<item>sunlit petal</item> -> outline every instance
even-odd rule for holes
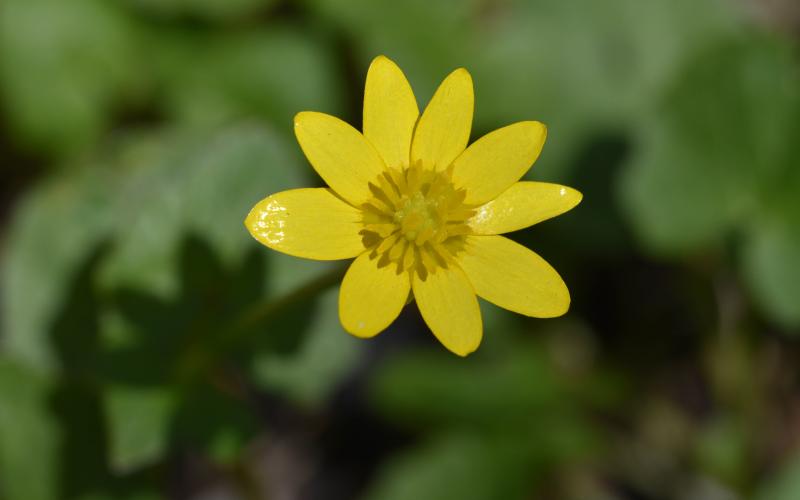
[[[496,197],[524,175],[538,157],[543,147],[546,136],[546,128],[541,122],[527,121],[513,124],[496,130],[480,138],[466,149],[454,162],[453,179],[457,186],[465,188],[467,193],[465,202],[472,204],[484,203]]]
[[[505,233],[525,228],[568,211],[577,205],[582,199],[582,194],[573,188],[556,184],[537,182],[519,182],[514,184],[496,198],[478,207],[475,211],[475,215],[466,222],[475,234],[491,235]]]
[[[479,296],[501,307],[524,315],[543,318],[560,316],[567,312],[570,302],[569,292],[561,277],[545,260],[527,248],[501,236],[470,236],[466,239],[464,251],[458,256],[458,261]]]
[[[378,267],[378,259],[370,258],[366,252],[353,261],[344,278],[340,289],[339,304],[339,313],[341,322],[345,330],[357,337],[371,337],[379,333],[393,322],[406,304],[410,289],[409,274],[405,272],[398,274],[394,265]]]
[[[446,348],[462,357],[476,350],[482,339],[482,324],[480,311],[475,293],[465,273],[454,264],[446,268],[440,268],[423,280],[416,273],[412,281],[413,292],[420,311],[426,323],[433,333]]]
[[[469,139],[472,123],[474,103],[472,78],[466,70],[462,68],[454,71],[442,82],[420,118],[412,141],[411,154],[412,162],[421,161],[429,168],[440,170],[446,169],[458,155],[464,151]]]
[[[361,133],[340,119],[323,113],[311,112],[301,112],[295,116],[295,133],[301,147],[307,158],[317,172],[334,191],[349,202],[357,206],[365,202],[371,195],[367,184],[374,181],[385,169],[384,163],[377,151]]]
[[[418,106],[412,90],[404,74],[394,62],[383,56],[378,56],[371,64],[366,78],[363,114],[363,127],[364,135],[377,149],[387,166],[393,168],[401,168],[408,164],[413,131],[419,114]]]
[[[266,198],[255,205],[245,219],[245,225],[253,237],[263,244],[275,250],[294,256],[319,260],[331,260],[352,258],[365,250],[359,234],[361,228],[361,212],[335,196],[331,190],[320,188],[306,188],[280,192]]]

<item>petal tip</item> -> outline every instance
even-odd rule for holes
[[[259,223],[263,215],[263,210],[260,208],[271,199],[271,195],[253,206],[247,215],[243,222],[245,227],[252,238],[261,244],[269,248],[273,248],[272,242],[269,238],[265,238],[259,226]]]
[[[258,203],[252,207],[248,213],[243,221],[244,225],[250,234],[252,236],[257,239],[254,230],[254,226],[258,218],[258,208],[261,203]]]
[[[557,318],[563,316],[569,311],[571,303],[571,295],[568,287],[566,283],[560,275],[558,275],[557,283],[553,283],[552,286],[553,295],[550,301],[550,306],[540,315],[531,316],[543,319],[548,319]]]
[[[342,327],[346,332],[352,336],[363,339],[371,338],[378,334],[382,329],[376,331],[375,328],[370,328],[366,321],[353,318],[352,315],[345,312],[343,291],[340,289],[339,303],[338,308],[339,320]]]
[[[310,112],[306,111],[302,111],[295,114],[293,120],[294,128],[296,129],[301,126],[310,113]]]
[[[554,307],[550,314],[545,318],[557,318],[565,315],[569,311],[571,303],[571,297],[568,289],[565,284],[563,284],[564,288],[563,292],[565,296],[562,303],[557,305],[561,307]]]
[[[462,78],[470,84],[472,84],[472,77],[470,73],[467,69],[463,67],[459,67],[453,71],[448,76],[448,78],[455,77]]]
[[[330,116],[320,112],[314,111],[301,111],[296,113],[294,117],[294,124],[295,128],[302,125],[305,125],[309,120],[317,118],[324,118]]]
[[[368,329],[367,330],[363,321],[357,324],[352,325],[345,321],[340,312],[340,323],[343,329],[350,335],[357,338],[363,339],[367,339],[373,337],[381,331],[375,331]]]
[[[539,121],[533,120],[522,122],[528,126],[532,135],[533,135],[534,139],[539,139],[543,144],[547,136],[547,126],[543,123]]]
[[[477,343],[473,345],[461,346],[448,346],[443,344],[448,350],[454,354],[458,355],[460,357],[465,358],[476,351],[480,345],[481,339],[479,338]]]
[[[579,191],[573,188],[566,186],[561,186],[558,193],[560,197],[566,200],[567,204],[563,212],[569,211],[575,207],[580,204],[583,199],[583,194]]]
[[[395,66],[397,66],[396,65],[393,60],[382,54],[378,55],[379,56],[374,57],[370,64],[370,68],[377,64],[389,64]]]

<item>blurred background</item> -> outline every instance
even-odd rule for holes
[[[296,499],[432,500],[531,499],[602,500],[796,500],[800,498],[800,8],[796,0],[143,0],[3,0],[0,4],[0,231],[2,329],[0,333],[0,498],[7,500]],[[423,106],[446,73],[462,65],[473,74],[477,96],[473,138],[518,120],[537,119],[549,125],[548,143],[528,178],[567,184],[584,192],[584,203],[564,216],[511,235],[553,263],[571,289],[573,304],[567,316],[552,320],[525,319],[483,302],[484,345],[466,360],[451,355],[434,340],[412,303],[393,326],[371,342],[352,338],[339,327],[336,304],[343,263],[305,262],[259,247],[241,224],[253,203],[278,190],[321,184],[293,140],[292,116],[303,109],[332,113],[360,128],[363,84],[370,59],[380,53],[404,68]]]

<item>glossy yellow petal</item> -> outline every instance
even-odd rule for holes
[[[424,111],[418,122],[412,142],[411,153],[412,162],[420,160],[429,168],[433,167],[437,170],[445,170],[459,154],[463,152],[468,142],[472,124],[474,101],[472,78],[466,70],[462,68],[454,71],[442,82]]]
[[[383,161],[376,150],[364,137],[361,133],[340,119],[323,113],[311,112],[302,112],[296,115],[294,127],[296,136],[301,147],[307,158],[317,172],[334,191],[349,202],[357,206],[367,201],[371,196],[367,183],[374,182],[385,169]]]
[[[377,264],[380,259],[371,259],[367,251],[352,262],[341,284],[339,300],[339,310],[340,320],[345,330],[355,336],[364,338],[371,337],[381,332],[396,319],[407,301],[410,288],[409,276],[407,272],[397,274],[395,265],[390,265],[379,268]]]
[[[465,188],[467,193],[465,202],[471,204],[484,203],[496,197],[524,175],[538,157],[543,147],[546,136],[546,128],[541,122],[527,121],[513,124],[496,130],[482,137],[467,148],[454,162],[453,180],[457,186]]]
[[[572,188],[556,184],[537,182],[519,182],[514,184],[496,198],[478,207],[475,211],[475,215],[466,222],[475,234],[488,235],[500,234],[518,230],[559,215],[575,207],[582,199],[582,193]]]
[[[412,280],[413,292],[420,311],[426,323],[437,338],[446,348],[462,357],[476,350],[482,338],[482,324],[480,311],[475,293],[465,273],[455,265],[451,265],[447,268],[438,268],[423,281],[415,274]]]
[[[270,196],[256,204],[245,219],[245,225],[253,237],[263,244],[275,250],[294,256],[319,260],[331,260],[351,258],[364,251],[360,233],[362,213],[335,196],[331,190],[322,188],[306,188],[280,192]]]
[[[379,56],[372,61],[366,79],[363,113],[363,127],[364,135],[375,147],[382,157],[386,165],[392,168],[400,168],[408,166],[412,135],[419,113],[418,106],[412,90],[404,74],[394,62],[383,56]]]
[[[570,302],[568,289],[558,273],[542,258],[527,248],[501,236],[470,236],[466,238],[465,249],[457,257],[460,264],[479,296],[501,307],[524,315],[543,318],[560,316],[567,312]]]

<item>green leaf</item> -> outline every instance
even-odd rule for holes
[[[750,36],[704,53],[690,64],[676,85],[667,93],[656,111],[642,127],[640,144],[622,184],[621,195],[635,228],[646,245],[657,252],[674,254],[701,250],[717,243],[725,233],[758,213],[777,180],[784,176],[796,155],[787,154],[797,139],[790,132],[796,119],[800,85],[791,49],[780,41]]]
[[[120,473],[162,460],[169,446],[199,448],[221,462],[236,460],[252,426],[240,397],[248,392],[240,384],[238,373],[228,368],[236,352],[246,352],[245,358],[252,356],[249,339],[229,327],[239,314],[265,295],[263,283],[265,255],[260,248],[254,248],[239,266],[227,269],[205,241],[195,236],[186,238],[180,246],[180,287],[175,298],[164,299],[144,291],[124,288],[114,291],[108,307],[114,319],[103,324],[107,341],[102,356],[104,382],[112,384],[105,389],[105,415],[111,435],[110,456],[112,466]],[[269,329],[269,337],[274,341],[284,333]]]
[[[166,130],[148,137],[133,138],[98,166],[60,175],[33,191],[19,206],[8,236],[8,248],[3,260],[2,282],[4,290],[15,290],[2,296],[4,314],[2,318],[6,346],[11,355],[43,370],[54,366],[45,338],[74,271],[101,240],[114,242],[97,279],[104,288],[138,288],[166,297],[177,292],[179,246],[186,234],[198,234],[220,255],[223,264],[235,264],[257,245],[241,224],[250,207],[263,197],[286,188],[303,186],[305,168],[295,147],[271,131],[255,124],[230,127],[220,132],[175,133]],[[329,268],[325,265],[293,258],[263,249],[270,259],[267,288],[277,298]]]
[[[139,488],[143,491],[127,491],[123,494],[119,493],[107,493],[95,492],[80,496],[75,500],[162,500],[166,498],[163,494],[158,493],[147,488]]]
[[[750,231],[750,238],[744,246],[742,263],[746,280],[753,293],[756,303],[773,319],[789,328],[800,326],[800,308],[797,301],[800,296],[800,221],[800,217],[786,217],[786,221],[764,221]],[[800,210],[795,215],[800,215]]]
[[[58,425],[49,410],[48,401],[51,383],[28,369],[5,358],[0,358],[0,497],[9,500],[54,500],[58,498],[58,455],[60,440]]]
[[[416,500],[475,500],[491,498],[521,498],[523,485],[516,481],[511,481],[516,471],[505,452],[501,446],[495,447],[492,442],[477,436],[455,434],[442,437],[393,458],[380,472],[377,479],[364,497],[368,500],[400,500],[412,498]]]
[[[111,467],[119,473],[126,473],[161,458],[167,447],[172,413],[176,405],[176,398],[169,389],[160,387],[150,388],[129,387],[117,385],[106,388],[104,401],[105,410],[110,432],[109,438]]]
[[[558,0],[512,1],[512,7],[498,9],[496,16],[485,28],[486,38],[476,66],[476,84],[478,91],[478,115],[493,127],[522,119],[536,119],[548,124],[548,141],[542,156],[528,176],[534,179],[558,180],[577,156],[578,150],[592,134],[603,134],[635,126],[641,113],[693,52],[711,41],[727,37],[735,24],[728,8],[717,0],[657,0],[645,2],[626,0],[562,2]]]
[[[730,416],[722,416],[705,425],[696,440],[695,455],[700,468],[713,476],[722,480],[728,485],[740,488],[746,483],[747,472],[748,436],[740,423]]]
[[[18,205],[8,233],[8,243],[2,263],[2,288],[14,293],[4,293],[1,299],[4,312],[1,318],[4,334],[4,347],[11,356],[40,369],[54,366],[50,349],[45,343],[48,332],[75,272],[92,251],[110,232],[114,219],[111,207],[114,202],[114,194],[120,187],[120,178],[115,173],[99,169],[93,169],[61,174],[51,179],[29,193]],[[58,251],[52,251],[56,242]]]
[[[777,472],[766,479],[759,487],[754,498],[757,500],[794,500],[800,497],[800,455],[795,454],[788,459],[785,463],[781,465]]]
[[[474,17],[478,12],[480,2],[476,0],[445,0],[437,2],[427,2],[423,0],[408,0],[402,3],[389,0],[307,0],[311,7],[322,16],[328,18],[358,40],[355,49],[360,60],[361,75],[359,81],[364,82],[368,64],[376,55],[384,54],[398,63],[410,79],[420,105],[424,105],[430,98],[438,85],[447,73],[460,66],[469,66],[479,45],[473,25]],[[413,32],[416,36],[407,36]]]
[[[131,5],[158,16],[170,18],[181,17],[194,18],[211,21],[227,21],[255,14],[276,4],[279,0],[228,0],[224,1],[214,0],[125,0]]]
[[[593,438],[584,425],[572,419],[559,419],[546,426],[530,429],[514,426],[504,428],[497,432],[487,432],[485,428],[470,432],[446,431],[412,448],[393,456],[379,471],[376,479],[363,498],[369,499],[392,500],[396,499],[441,500],[456,499],[460,500],[496,498],[501,499],[532,498],[538,482],[546,472],[565,462],[573,462],[591,449]]]
[[[67,3],[59,0],[4,0],[0,5],[0,90],[12,133],[30,150],[55,156],[74,153],[93,143],[106,126],[117,99],[134,98],[143,86],[135,35],[135,28],[114,3],[101,0],[75,0]]]
[[[386,362],[373,382],[371,393],[377,407],[386,415],[396,420],[449,426],[458,423],[478,422],[489,425],[503,425],[520,418],[529,420],[562,410],[565,392],[541,349],[514,345],[514,349],[505,355],[489,358],[474,356],[466,360],[416,353],[401,355]]]
[[[406,71],[421,105],[426,103],[441,80],[454,68],[464,66],[473,74],[476,91],[474,136],[519,120],[539,119],[549,126],[549,141],[532,174],[537,179],[558,179],[574,159],[576,151],[590,134],[635,125],[641,109],[671,80],[683,61],[699,46],[730,36],[736,24],[732,10],[719,0],[609,0],[599,3],[593,0],[564,1],[552,0],[489,2],[451,0],[433,3],[423,0],[396,2],[389,0],[306,0],[314,11],[340,25],[355,39],[363,76],[371,59],[381,53],[395,60]]]
[[[288,134],[292,131],[293,116],[299,111],[311,110],[340,115],[344,107],[341,77],[335,69],[332,52],[326,46],[326,40],[285,26],[274,26],[267,30],[246,30],[230,33],[191,31],[154,31],[151,41],[158,75],[164,86],[165,96],[162,104],[170,115],[187,124],[226,123],[235,118],[263,118],[271,121]]]
[[[267,353],[256,359],[253,369],[256,381],[261,386],[283,393],[299,404],[309,407],[319,407],[330,395],[332,390],[349,374],[356,363],[364,345],[362,341],[347,334],[340,325],[338,317],[338,287],[333,287],[320,296],[314,315],[314,319],[306,331],[302,345],[296,352],[286,355]]]
[[[232,464],[241,457],[244,447],[257,431],[258,422],[247,401],[242,400],[242,394],[246,390],[228,387],[223,389],[209,385],[197,385],[183,392],[180,406],[172,422],[171,437],[180,449],[185,449],[206,454],[210,459],[220,464]],[[217,380],[229,387],[232,381]]]
[[[744,277],[752,292],[757,305],[776,322],[790,329],[800,326],[800,309],[797,305],[796,297],[800,297],[800,196],[800,170],[796,166],[800,151],[800,142],[793,138],[800,137],[800,90],[794,110],[796,117],[787,129],[770,132],[784,140],[786,147],[784,168],[768,179],[762,191],[762,201],[758,214],[750,220],[741,256]],[[800,65],[796,65],[795,84],[800,86]]]
[[[199,235],[220,257],[223,265],[238,262],[255,244],[243,226],[244,217],[256,202],[275,191],[306,186],[305,169],[296,147],[268,129],[255,125],[243,125],[228,128],[220,132],[169,136],[139,143],[127,151],[124,156],[131,164],[124,191],[117,194],[117,204],[112,208],[126,224],[116,234],[116,242],[101,275],[101,285],[110,288],[123,286],[151,291],[167,296],[177,291],[177,259],[181,240],[188,234]],[[285,293],[327,267],[265,250],[276,261],[270,270],[270,285],[274,294]]]

